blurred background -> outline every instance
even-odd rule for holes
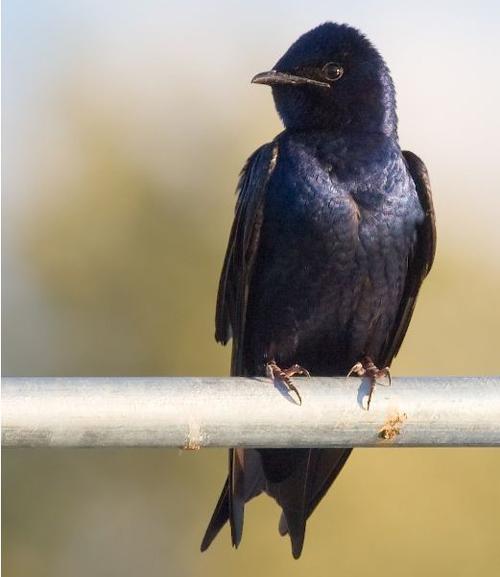
[[[430,171],[438,220],[439,242],[436,264],[422,291],[411,328],[392,372],[399,375],[498,374],[500,258],[498,133],[500,129],[498,58],[500,51],[498,2],[297,1],[277,2],[58,0],[4,0],[2,8],[3,373],[9,375],[227,375],[230,353],[213,342],[214,296],[233,212],[236,177],[248,154],[281,130],[269,90],[248,84],[253,74],[270,68],[298,35],[325,20],[345,21],[362,29],[380,49],[392,70],[398,92],[401,143],[423,157]],[[190,454],[166,450],[3,450],[3,567],[6,577],[129,576],[252,575],[385,575],[497,576],[500,566],[500,452],[496,450],[356,450],[337,483],[309,522],[303,558],[293,562],[288,541],[277,536],[278,508],[264,497],[249,505],[243,543],[237,553],[231,550],[227,528],[206,554],[199,554],[199,544],[226,474],[226,451],[208,450]]]

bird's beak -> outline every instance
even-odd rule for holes
[[[252,78],[251,83],[262,84],[271,86],[278,85],[302,85],[307,84],[322,87],[330,88],[331,86],[329,83],[323,82],[309,78],[290,74],[273,70],[270,71],[259,73]]]

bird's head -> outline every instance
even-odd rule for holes
[[[287,128],[303,130],[312,128],[338,131],[369,132],[380,132],[395,136],[397,128],[394,86],[388,69],[380,54],[367,38],[356,29],[349,26],[332,23],[325,23],[301,36],[286,52],[271,71],[258,74],[252,79],[253,83],[271,85],[276,107]]]

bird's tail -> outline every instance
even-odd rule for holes
[[[305,533],[306,521],[338,475],[350,454],[351,449],[284,449],[254,450],[232,449],[229,454],[229,474],[201,545],[201,551],[206,550],[225,523],[230,520],[232,544],[236,547],[240,544],[242,534],[244,506],[247,501],[264,491],[274,498],[283,510],[278,528],[281,535],[290,534],[293,557],[298,558],[302,551]]]

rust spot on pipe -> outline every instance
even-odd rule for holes
[[[378,432],[378,437],[384,440],[392,440],[400,434],[402,426],[407,418],[406,413],[399,413],[388,418],[385,422],[383,426]]]

